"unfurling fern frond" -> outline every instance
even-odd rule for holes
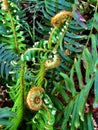
[[[41,87],[37,87],[36,86],[32,87],[28,93],[27,97],[27,101],[26,99],[28,107],[32,110],[38,111],[41,107],[42,105],[42,94],[44,91],[45,90]]]
[[[24,103],[25,99],[24,101],[25,97],[24,99],[25,93],[25,64],[23,63],[21,63],[20,71],[18,77],[18,79],[16,84],[10,87],[9,93],[11,98],[14,102],[14,104],[12,108],[12,111],[16,113],[16,117],[11,119],[10,119],[13,124],[12,126],[7,127],[7,129],[12,130],[17,130],[23,118],[24,108]]]
[[[41,130],[44,129],[42,130],[46,129],[49,130],[47,129],[52,130],[54,129],[55,117],[56,111],[55,107],[54,107],[52,102],[48,95],[46,94],[44,95],[43,96],[43,103],[42,107],[36,114],[32,120],[32,129],[34,130],[39,129],[37,130]]]
[[[6,31],[6,33],[0,34],[1,37],[0,40],[1,43],[5,43],[9,45],[9,48],[14,50],[14,51],[18,53],[22,52],[25,46],[25,44],[23,44],[24,39],[23,32],[21,29],[21,25],[19,21],[19,19],[18,10],[19,10],[17,5],[13,2],[11,1],[5,0],[1,2],[0,3],[1,7],[0,12],[0,22],[2,27],[5,27]]]
[[[6,78],[7,80],[11,70],[12,72],[16,67],[18,60],[18,56],[14,53],[16,52],[13,52],[10,48],[9,50],[9,45],[3,43],[1,44],[0,45],[0,74],[1,76]]]

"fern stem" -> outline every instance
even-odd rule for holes
[[[35,83],[37,87],[42,87],[43,83],[45,79],[45,77],[46,71],[44,65],[44,61],[40,61],[40,69],[38,75],[36,76]]]
[[[21,75],[22,75],[20,84],[22,92],[22,100],[23,112],[24,110],[24,96],[25,88],[24,87],[25,85],[24,80],[25,82],[24,76],[25,78],[25,68],[24,61],[21,66],[22,72],[21,70]]]
[[[48,46],[49,50],[51,48],[52,44],[51,40],[54,33],[57,29],[59,27],[55,27],[55,29],[54,27],[50,34]]]
[[[35,51],[33,50],[40,51],[47,52],[51,52],[51,50],[44,49],[40,48],[30,48],[26,50],[25,53],[25,54],[29,51]]]
[[[8,9],[8,13],[10,18],[11,23],[12,27],[11,25],[12,28],[14,39],[16,52],[18,53],[18,42],[16,32],[14,23],[11,13],[10,9]]]

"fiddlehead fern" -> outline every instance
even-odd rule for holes
[[[49,43],[48,47],[51,48],[52,46],[52,44],[55,44],[53,45],[58,44],[59,47],[60,45],[61,47],[62,43],[64,36],[68,29],[68,27],[73,15],[71,14],[73,13],[64,10],[54,16],[51,20],[51,23],[54,27],[50,33],[49,41],[48,45]]]
[[[55,109],[51,100],[47,94],[44,94],[43,97],[43,106],[42,107],[37,113],[32,120],[32,128],[35,130],[37,129],[42,130],[42,129],[45,130],[53,130],[53,127],[55,120],[56,109]]]
[[[41,107],[42,105],[42,94],[44,91],[44,89],[43,88],[34,86],[35,87],[32,87],[28,93],[27,98],[27,100],[26,100],[29,108],[32,110],[38,111]]]
[[[72,17],[72,13],[64,11],[62,11],[62,12],[53,18],[52,17],[51,23],[53,24],[54,28],[50,34],[50,37],[48,42],[45,41],[45,40],[35,43],[36,44],[32,47],[34,48],[30,48],[21,56],[21,60],[25,62],[32,61],[33,61],[32,66],[35,65],[35,67],[33,71],[37,71],[36,76],[34,83],[34,84],[36,87],[31,88],[28,93],[27,96],[27,101],[26,99],[29,108],[32,110],[38,111],[32,121],[32,127],[34,130],[39,129],[39,130],[46,129],[53,130],[53,126],[55,121],[55,116],[56,110],[51,100],[42,87],[43,85],[44,87],[44,82],[45,75],[47,71],[45,70],[58,67],[60,63],[60,56],[57,51],[61,43],[68,28],[69,23]],[[39,70],[36,69],[37,65],[39,65]],[[44,90],[44,94],[42,94],[43,92]],[[60,19],[58,18],[59,16],[60,18]],[[56,22],[57,19],[57,24]],[[57,37],[58,35],[58,39]],[[55,42],[54,40],[55,38]]]
[[[67,19],[69,16],[70,18],[74,15],[71,14],[73,13],[63,10],[61,12],[57,14],[53,17],[52,16],[51,23],[54,27],[57,27],[63,24]],[[68,21],[67,20],[67,22],[68,22]]]
[[[45,67],[48,69],[56,68],[57,67],[60,65],[60,55],[56,52],[58,54],[53,54],[53,58],[49,59],[44,62]]]

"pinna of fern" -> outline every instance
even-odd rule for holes
[[[1,34],[1,37],[0,42],[2,43],[6,43],[8,44],[10,49],[12,49],[17,53],[18,53],[22,52],[25,47],[25,44],[23,44],[24,39],[25,39],[23,35],[23,31],[21,30],[21,26],[18,13],[19,8],[18,7],[15,3],[9,0],[10,1],[6,0],[4,0],[0,2],[1,7],[0,12],[0,21],[2,28],[4,27],[6,31],[6,33]]]
[[[54,84],[55,92],[59,92],[59,94],[60,94],[67,105],[60,106],[60,104],[56,105],[59,109],[58,108],[58,113],[59,113],[56,118],[56,123],[60,123],[61,125],[61,129],[63,130],[68,129],[75,130],[79,128],[80,128],[81,124],[80,126],[81,123],[85,123],[86,119],[85,121],[84,116],[87,113],[84,113],[86,101],[87,101],[88,95],[91,89],[94,82],[94,77],[92,77],[86,85],[83,85],[82,81],[81,76],[81,71],[78,66],[80,61],[78,60],[80,59],[76,60],[75,61],[75,65],[74,67],[76,68],[72,68],[70,72],[71,72],[69,76],[66,74],[61,72],[60,75],[64,78],[65,84],[60,83],[60,82],[58,83],[54,82]],[[76,70],[77,78],[78,76],[78,81],[80,92],[77,91],[75,85],[73,81],[73,77]],[[53,95],[52,100],[55,105],[56,100],[55,102],[55,98],[56,99]],[[92,118],[89,118],[90,122],[92,122]],[[71,95],[68,94],[68,90],[71,94]],[[91,128],[93,130],[93,124]],[[64,116],[64,117],[62,120],[62,116]],[[85,126],[88,127],[88,125]]]
[[[11,108],[7,107],[3,107],[5,108],[0,108],[0,129],[3,129],[5,125],[6,126],[11,126],[12,124],[11,120],[10,122],[9,119],[10,118],[15,118],[15,116],[16,116],[14,112],[11,111]]]
[[[18,63],[19,59],[15,52],[13,50],[9,49],[9,45],[5,44],[7,43],[4,43],[0,44],[0,75],[1,75],[3,79],[4,77],[7,81],[10,74],[10,72],[15,71],[13,70],[17,71],[17,67],[19,66]]]

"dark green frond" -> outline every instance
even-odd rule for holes
[[[2,43],[1,45],[0,43],[0,74],[4,79],[4,76],[7,80],[9,78],[7,77],[11,74],[9,73],[14,70],[16,65],[17,65],[18,59],[19,59],[17,55],[10,49],[9,50],[9,46],[6,44]]]

